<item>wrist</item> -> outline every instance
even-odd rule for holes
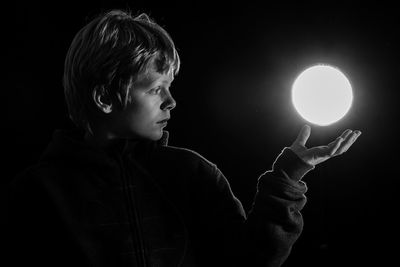
[[[275,161],[273,165],[273,171],[282,171],[292,180],[298,181],[302,179],[307,173],[315,168],[315,166],[310,164],[305,161],[297,154],[290,148],[286,147],[282,151]]]

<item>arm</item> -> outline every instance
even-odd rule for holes
[[[50,266],[74,266],[79,261],[84,267],[84,259],[74,242],[71,231],[67,228],[64,220],[61,215],[61,209],[68,209],[68,206],[58,206],[63,202],[57,202],[55,197],[63,198],[62,193],[55,183],[47,182],[57,179],[46,169],[38,169],[32,168],[25,172],[17,176],[9,186],[7,201],[7,213],[6,217],[8,250],[6,255],[10,260],[11,266],[26,266],[36,264],[43,267]]]
[[[242,205],[232,191],[228,181],[219,169],[213,164],[206,164],[199,173],[203,173],[201,181],[196,188],[200,189],[201,196],[207,196],[201,202],[209,214],[201,225],[208,229],[207,234],[201,234],[201,237],[207,237],[206,241],[202,241],[200,247],[205,249],[204,255],[212,254],[216,266],[235,266],[239,267],[256,266],[280,266],[288,256],[293,244],[301,233],[303,222],[300,212],[306,201],[304,194],[307,189],[305,184],[299,179],[314,167],[306,164],[294,153],[286,147],[274,163],[272,171],[267,172],[259,177],[257,191],[252,208],[247,217]]]
[[[285,148],[274,164],[272,170],[267,172],[260,177],[258,183],[258,190],[251,210],[249,214],[245,231],[246,238],[249,244],[247,251],[248,259],[254,261],[253,266],[281,266],[289,255],[292,247],[302,231],[303,225],[303,220],[300,211],[304,207],[306,200],[304,194],[307,189],[306,184],[300,180],[307,172],[311,170],[317,165],[331,158],[342,154],[347,151],[360,135],[361,131],[346,130],[334,141],[325,146],[307,148],[306,144],[311,132],[311,128],[306,124],[302,129],[290,148]]]
[[[318,164],[347,151],[361,133],[357,131],[346,130],[341,136],[326,146],[315,147],[308,149],[305,144],[310,135],[310,127],[304,126],[298,137],[290,148],[285,148],[273,164],[272,170],[265,173],[258,179],[257,192],[247,219],[237,219],[243,217],[243,209],[241,205],[231,192],[229,185],[221,173],[217,174],[220,194],[225,196],[218,212],[224,221],[226,259],[234,258],[236,266],[281,266],[289,255],[293,245],[301,233],[303,226],[303,220],[300,212],[306,203],[305,193],[307,189],[306,184],[301,180],[304,175]],[[225,207],[237,207],[228,209]]]
[[[303,219],[300,212],[306,202],[306,198],[304,194],[307,190],[306,184],[300,180],[306,173],[314,168],[313,166],[305,163],[294,153],[290,149],[285,148],[275,161],[272,170],[267,172],[260,176],[257,187],[257,192],[244,229],[244,243],[246,243],[246,259],[244,259],[244,264],[252,263],[251,266],[280,266],[286,259],[290,253],[292,247],[302,231],[303,225]]]

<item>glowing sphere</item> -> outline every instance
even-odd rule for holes
[[[341,119],[347,113],[351,106],[353,98],[352,88],[350,82],[341,71],[334,67],[326,65],[316,65],[307,69],[300,74],[295,81],[292,87],[292,101],[297,111],[303,118],[311,123],[322,126],[325,126],[333,123]]]

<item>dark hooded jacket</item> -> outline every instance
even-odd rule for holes
[[[7,243],[10,266],[36,265],[41,266],[196,266],[280,266],[288,256],[294,243],[302,231],[303,221],[300,212],[306,201],[306,184],[300,180],[313,167],[305,163],[289,149],[285,148],[274,163],[272,169],[259,177],[257,190],[251,210],[246,214],[240,201],[234,196],[227,180],[218,168],[199,154],[190,150],[167,145],[167,131],[160,141],[119,141],[103,151],[86,143],[80,133],[73,131],[56,131],[51,142],[38,163],[21,174],[11,183],[8,200],[7,233]]]

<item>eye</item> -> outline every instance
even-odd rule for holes
[[[148,92],[149,94],[156,95],[161,93],[162,88],[160,87],[155,87],[157,88],[150,89]]]

